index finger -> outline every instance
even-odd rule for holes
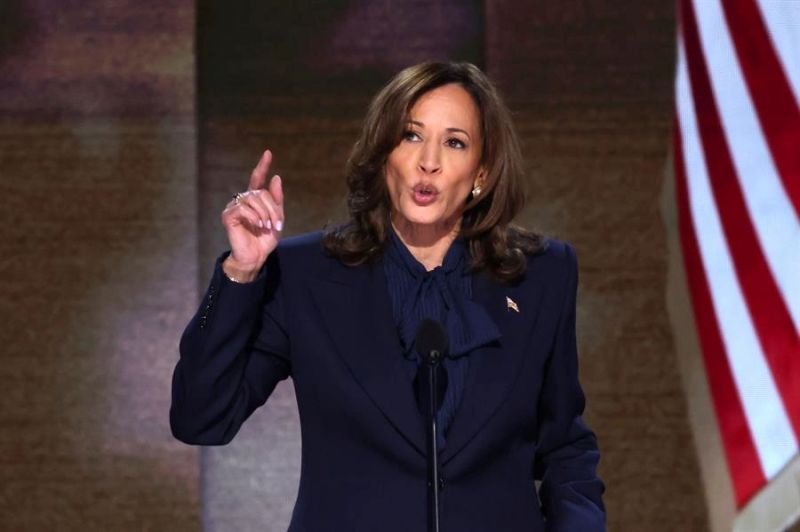
[[[266,178],[272,159],[272,153],[268,148],[263,154],[257,165],[251,173],[248,189],[251,190],[256,190],[265,188],[267,179]]]

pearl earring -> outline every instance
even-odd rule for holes
[[[473,197],[477,197],[481,192],[482,190],[480,185],[475,185],[475,186],[472,190],[472,195]]]

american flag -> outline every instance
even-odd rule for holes
[[[679,0],[675,94],[674,169],[680,245],[707,381],[738,511],[742,510],[790,464],[797,459],[800,436],[800,0]]]

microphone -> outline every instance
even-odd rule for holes
[[[449,342],[447,334],[443,326],[437,321],[427,318],[420,321],[417,328],[415,343],[416,349],[422,360],[428,363],[435,363],[448,354]]]
[[[446,385],[446,373],[441,363],[449,348],[449,342],[447,334],[444,328],[439,322],[429,319],[424,319],[419,322],[416,334],[415,345],[418,353],[423,363],[419,369],[417,380],[419,394],[418,399],[421,408],[426,417],[427,435],[427,442],[428,532],[439,532],[439,502],[440,480],[438,468],[438,446],[437,441],[438,429],[436,415],[444,397],[444,389]]]
[[[423,415],[427,415],[429,409],[428,404],[432,396],[436,398],[434,414],[440,409],[444,399],[448,382],[447,374],[441,362],[448,353],[449,349],[449,339],[443,326],[437,321],[427,318],[420,321],[417,328],[415,343],[416,350],[423,364],[420,368],[415,383],[418,405]],[[432,388],[429,380],[426,376],[425,367],[432,367],[436,375],[436,386]]]

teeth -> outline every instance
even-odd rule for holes
[[[436,193],[434,188],[429,185],[418,185],[413,188],[417,194],[428,196],[434,195]]]

